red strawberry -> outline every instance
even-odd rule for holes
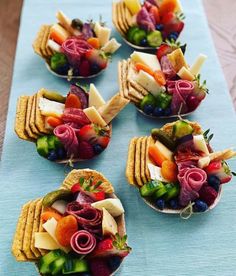
[[[79,69],[79,74],[82,76],[86,77],[90,75],[91,75],[90,66],[90,64],[88,60],[82,60],[78,69]]]
[[[91,64],[97,64],[101,69],[105,69],[107,67],[108,59],[103,51],[95,49],[91,49],[86,52],[85,56]]]
[[[95,155],[92,145],[90,144],[86,141],[82,141],[80,142],[79,143],[79,151],[78,149],[79,154],[79,158],[82,159],[90,159],[94,157]]]
[[[109,276],[111,273],[111,271],[110,271],[108,266],[105,260],[103,259],[99,259],[95,258],[97,259],[91,259],[90,264],[90,268],[92,275],[93,276]]]
[[[228,165],[224,162],[220,161],[214,161],[210,163],[205,169],[208,175],[213,175],[217,176],[220,180],[220,183],[223,184],[228,182],[232,179],[232,175]]]
[[[184,22],[180,21],[178,22],[177,22],[171,25],[171,27],[170,25],[168,29],[171,29],[171,32],[174,32],[181,33],[182,29],[183,31],[184,26]]]
[[[162,57],[172,52],[173,51],[171,46],[167,44],[162,44],[157,50],[156,54],[159,61],[160,61]]]
[[[166,35],[168,36],[170,33],[175,32],[179,33],[183,30],[184,26],[184,22],[180,20],[182,19],[182,18],[176,14],[172,12],[169,12],[163,16],[161,20],[161,21],[164,26],[164,30]]]
[[[131,248],[129,247],[128,246],[126,242],[127,240],[127,236],[125,235],[124,237],[120,237],[119,234],[115,234],[117,235],[113,238],[106,238],[99,242],[94,250],[91,255],[91,257],[105,257],[113,255],[117,255],[121,257],[126,257],[130,252]]]
[[[98,136],[97,143],[103,147],[104,148],[106,148],[110,141],[110,137],[108,136],[100,136],[99,138]]]
[[[199,192],[199,198],[205,202],[206,202],[208,206],[211,206],[214,202],[217,197],[218,194],[215,189],[210,186],[208,186],[204,185]]]
[[[166,13],[164,16],[163,16],[161,20],[162,24],[166,25],[175,23],[176,17],[175,13],[171,12]]]

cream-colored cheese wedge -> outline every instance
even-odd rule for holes
[[[190,70],[185,67],[182,67],[177,74],[180,78],[184,80],[192,81],[196,78],[194,76],[190,71]]]
[[[56,116],[60,117],[63,113],[65,108],[65,105],[61,103],[54,101],[49,100],[45,98],[41,97],[39,101],[39,108],[42,114],[42,115],[47,116]]]
[[[89,94],[89,107],[93,106],[97,109],[106,103],[97,89],[94,84],[91,83],[90,85]]]
[[[89,107],[83,110],[85,114],[91,122],[97,124],[102,127],[105,127],[107,124],[104,120],[100,114],[96,109],[94,106],[90,106],[92,107]]]
[[[156,55],[145,53],[134,51],[131,55],[131,60],[135,63],[139,62],[144,64],[145,65],[149,67],[154,71],[159,70],[161,70],[160,64],[156,56]]]
[[[203,54],[200,54],[197,59],[196,59],[194,63],[190,68],[190,72],[194,75],[195,75],[195,76],[199,74],[200,71],[202,66],[207,58],[207,56]]]
[[[143,87],[149,92],[155,96],[157,96],[160,92],[165,91],[165,88],[159,85],[153,77],[147,73],[141,70],[140,70],[136,78],[137,83],[138,83]]]
[[[60,248],[57,242],[46,232],[36,232],[35,235],[35,245],[33,245],[37,248],[48,250],[53,250],[58,249]]]
[[[113,38],[107,42],[101,49],[106,53],[108,54],[112,54],[118,50],[121,46],[121,44],[117,42],[118,41],[114,38]]]
[[[198,167],[200,168],[204,168],[208,166],[210,162],[211,161],[209,156],[207,156],[200,158],[198,161]]]
[[[56,17],[61,25],[68,31],[72,34],[76,36],[80,35],[81,33],[80,31],[75,29],[71,26],[72,20],[65,15],[62,11],[58,11],[56,15]]]
[[[203,135],[194,135],[193,138],[194,147],[196,150],[204,152],[207,155],[209,155],[209,151],[208,149]]]
[[[96,36],[99,40],[101,46],[103,46],[109,41],[111,33],[111,29],[106,27],[101,26],[98,22],[96,22],[94,27],[94,31],[96,35]]]
[[[169,181],[165,180],[161,173],[161,168],[150,163],[148,163],[148,167],[150,174],[152,180],[157,180],[167,182]]]
[[[53,218],[52,218],[48,220],[42,225],[43,227],[52,238],[58,245],[60,249],[67,253],[71,250],[69,247],[64,247],[60,245],[56,237],[56,233],[55,235],[57,225],[57,221]]]
[[[104,208],[114,217],[120,216],[120,215],[124,213],[124,209],[122,204],[120,200],[118,199],[109,198],[107,199],[106,199],[92,203],[91,205],[95,208],[101,210]]]
[[[112,215],[104,208],[102,208],[103,215],[102,222],[102,231],[104,236],[107,235],[115,235],[118,231],[118,227],[116,222]]]

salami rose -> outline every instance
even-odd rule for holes
[[[96,246],[96,240],[94,236],[92,234],[85,230],[80,230],[73,234],[72,238],[71,236],[70,244],[73,250],[74,251],[79,254],[84,255],[88,254],[92,252]]]

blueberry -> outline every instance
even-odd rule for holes
[[[58,158],[57,154],[55,150],[51,150],[49,153],[48,157],[47,158],[48,160],[53,161],[57,160]]]
[[[154,110],[154,106],[150,104],[146,104],[148,105],[145,105],[143,109],[144,113],[146,113],[148,115],[152,114]]]
[[[176,34],[171,33],[168,37],[169,40],[173,40],[176,41],[178,37],[179,36],[174,35]]]
[[[114,256],[108,259],[108,265],[112,272],[113,272],[120,266],[122,259],[118,256]]]
[[[179,207],[177,199],[171,199],[169,202],[170,207],[173,209],[177,209]]]
[[[163,116],[164,114],[164,110],[162,108],[158,107],[156,107],[153,112],[153,115],[157,117]]]
[[[161,31],[163,31],[164,27],[164,25],[162,24],[157,24],[156,26],[156,30]]]
[[[166,116],[170,116],[172,113],[171,108],[169,107],[165,109],[164,112],[165,117]]]
[[[145,38],[143,38],[140,42],[140,46],[143,46],[144,47],[148,45],[147,39]]]
[[[208,208],[208,206],[204,201],[200,200],[196,200],[194,206],[194,211],[197,212],[205,212]]]
[[[100,65],[98,65],[95,63],[94,62],[91,66],[91,70],[92,74],[96,74],[97,73],[101,70],[99,66]]]
[[[208,184],[212,187],[213,187],[218,193],[220,184],[220,180],[217,176],[213,175],[210,175],[208,178]]]
[[[165,201],[162,199],[158,199],[156,202],[157,207],[162,210],[165,208]]]
[[[58,148],[56,152],[57,152],[58,159],[65,159],[67,155],[65,149],[63,148]]]
[[[95,154],[99,154],[104,150],[101,145],[97,144],[96,143],[93,147]]]
[[[62,66],[58,68],[57,67],[56,73],[60,74],[61,75],[68,75],[68,72],[70,68],[69,64],[66,64]]]

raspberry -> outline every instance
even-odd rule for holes
[[[209,186],[203,186],[199,192],[199,198],[205,202],[206,202],[208,206],[211,206],[214,202],[218,194],[215,190],[215,189]]]
[[[84,159],[89,159],[93,158],[95,154],[93,148],[93,146],[87,142],[85,141],[83,141],[79,143],[79,158]]]
[[[90,262],[90,268],[93,276],[109,276],[111,272],[110,271],[106,262],[104,259],[92,259]]]

